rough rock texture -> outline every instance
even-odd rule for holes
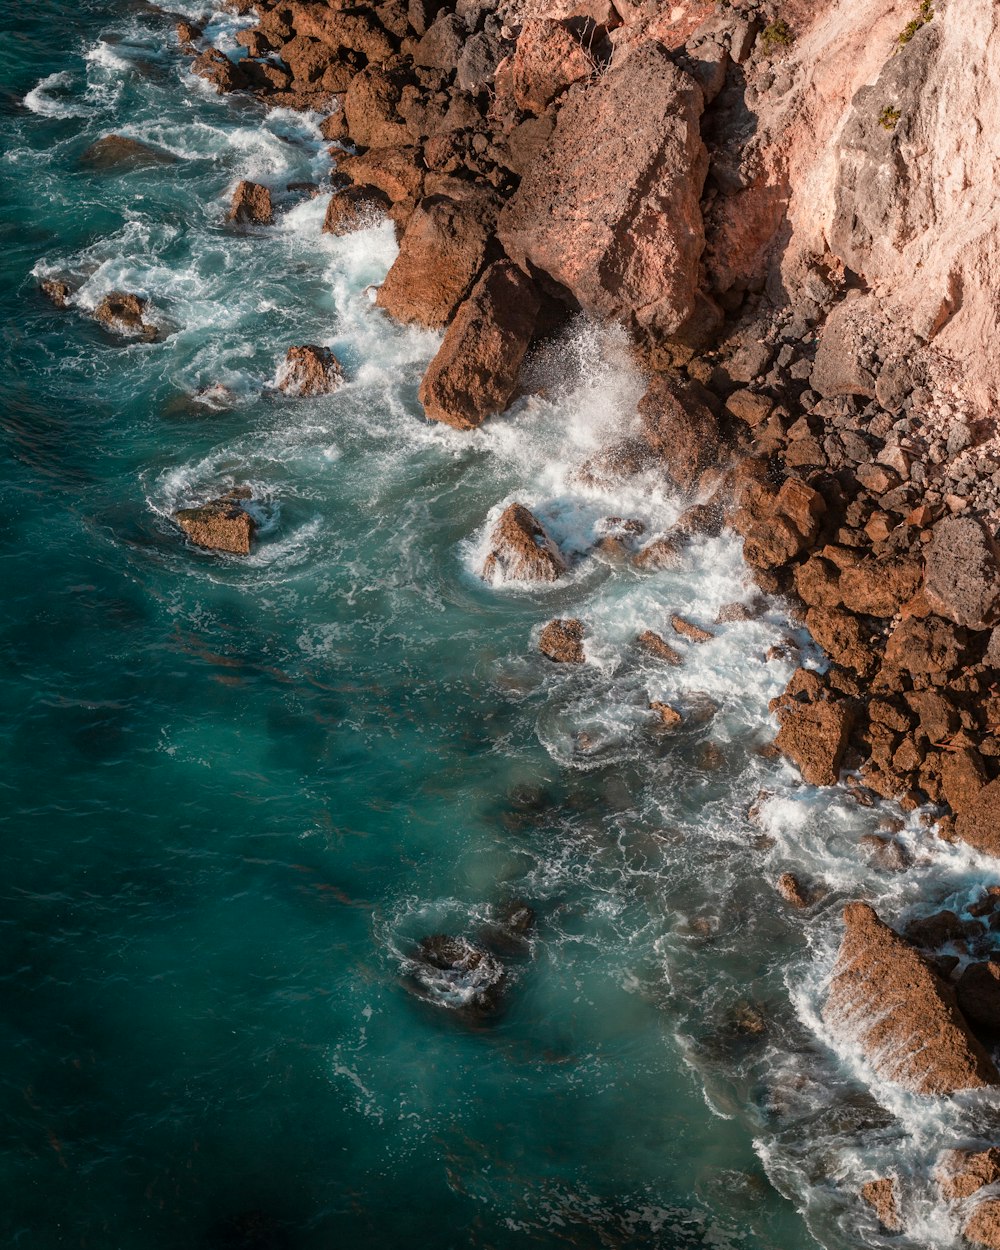
[[[918,1093],[944,1095],[963,1089],[1000,1085],[1000,1077],[986,1052],[970,1032],[951,991],[912,947],[880,921],[873,908],[863,903],[851,903],[844,910],[845,933],[833,971],[823,1018],[841,1039],[859,1045],[880,1077]]]
[[[531,280],[509,261],[499,261],[490,266],[458,309],[420,386],[419,397],[427,416],[462,429],[473,429],[488,417],[505,410],[516,390],[522,362],[534,335],[539,307],[539,296]]]
[[[699,260],[705,243],[699,199],[708,164],[699,125],[704,99],[696,82],[674,65],[664,47],[650,42],[591,84],[574,88],[559,111],[553,135],[543,155],[529,167],[518,191],[501,212],[498,233],[507,254],[528,271],[541,271],[567,291],[587,313],[603,318],[617,317],[664,335],[676,334],[695,311]]]
[[[1000,777],[984,786],[956,821],[956,833],[963,840],[984,854],[1000,856]]]
[[[955,986],[959,1005],[967,1019],[993,1032],[1000,1031],[1000,963],[990,961],[969,964],[962,973]]]
[[[362,186],[350,186],[331,196],[324,218],[323,231],[338,236],[346,235],[373,225],[383,218],[391,203],[387,195],[374,188]]]
[[[1000,1182],[1000,1148],[992,1147],[984,1151],[976,1152],[958,1149],[945,1151],[939,1156],[935,1171],[942,1196],[951,1201],[967,1198],[985,1186]]]
[[[991,1250],[1000,1250],[1000,1199],[988,1199],[977,1204],[965,1225],[963,1231],[965,1238],[974,1245],[987,1247]]]
[[[377,294],[377,303],[398,321],[436,327],[445,326],[475,282],[486,258],[489,235],[488,213],[484,218],[483,206],[473,201],[457,202],[445,196],[432,196],[423,200],[414,212],[401,241],[399,253]]]
[[[243,180],[237,186],[234,192],[228,216],[229,220],[242,224],[270,225],[273,221],[273,211],[270,190],[261,184]]]
[[[590,76],[595,71],[595,64],[565,23],[536,17],[526,22],[517,41],[516,49],[508,64],[501,69],[497,89],[499,93],[509,92],[518,109],[539,115],[554,99],[575,82]]]
[[[776,891],[789,905],[797,909],[803,909],[808,907],[811,901],[809,893],[796,876],[790,872],[785,872],[780,875],[775,884]]]
[[[339,387],[343,379],[342,367],[333,352],[327,348],[315,345],[290,346],[278,374],[277,386],[288,394],[301,397],[312,397],[330,393]]]
[[[539,637],[539,650],[553,662],[580,664],[586,661],[583,644],[584,628],[582,622],[576,619],[556,619],[549,622],[543,629]]]
[[[111,332],[122,337],[137,337],[152,342],[157,336],[158,332],[156,327],[144,321],[144,312],[148,302],[141,297],[127,292],[114,291],[107,294],[95,308],[93,316]]]
[[[1000,552],[995,541],[976,518],[956,516],[944,519],[934,527],[933,538],[927,548],[924,588],[924,599],[931,610],[953,622],[977,630],[984,630],[1000,620]]]
[[[489,540],[489,550],[483,564],[482,575],[486,580],[555,581],[566,571],[566,563],[558,549],[541,524],[525,506],[515,502],[507,507],[492,529]]]
[[[670,378],[663,374],[654,376],[639,405],[643,437],[652,452],[660,461],[673,481],[683,490],[690,490],[696,483],[701,471],[719,462],[721,443],[718,421],[711,410],[695,394],[681,390]]]
[[[412,968],[413,988],[422,997],[438,1006],[454,1010],[475,1018],[490,1016],[499,1009],[508,980],[506,970],[501,962],[487,950],[463,937],[441,934],[435,934],[420,940]]]
[[[796,764],[805,780],[813,785],[828,786],[836,784],[839,779],[841,765],[854,717],[853,708],[847,702],[832,702],[820,699],[814,703],[793,700],[782,703],[777,712],[780,727],[775,743],[779,750]]]
[[[195,545],[220,552],[237,555],[249,555],[256,530],[256,521],[245,510],[235,496],[240,492],[236,492],[198,507],[179,510],[174,513],[174,519]]]
[[[890,1231],[899,1231],[903,1225],[898,1212],[895,1181],[890,1177],[884,1177],[863,1184],[859,1195],[875,1212],[882,1226]]]
[[[72,294],[72,289],[68,283],[57,279],[48,279],[40,282],[40,290],[58,309],[63,310],[69,307]]]

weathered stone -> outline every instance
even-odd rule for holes
[[[239,183],[234,191],[228,216],[229,220],[242,224],[270,225],[273,221],[273,211],[270,190],[261,184],[243,180]]]
[[[414,60],[417,65],[451,71],[456,69],[463,46],[468,36],[468,30],[460,18],[454,13],[445,13],[436,19],[420,40],[414,52]]]
[[[501,1005],[508,978],[503,964],[488,951],[463,937],[438,934],[423,938],[418,946],[411,973],[414,992],[431,1003],[477,1019],[494,1015]]]
[[[959,1005],[967,1019],[994,1032],[1000,1031],[1000,963],[992,961],[970,963],[961,974],[955,987]]]
[[[859,312],[863,307],[862,299],[846,299],[831,311],[820,337],[811,378],[811,386],[823,396],[858,395],[870,398],[875,397],[875,376],[863,359],[863,343],[857,322]]]
[[[543,629],[539,637],[539,650],[553,662],[579,664],[585,662],[585,653],[583,645],[584,628],[582,622],[576,619],[553,619]]]
[[[498,232],[507,254],[529,272],[540,271],[570,293],[582,309],[599,318],[621,318],[663,337],[678,333],[695,312],[699,260],[705,241],[699,200],[707,169],[707,158],[699,127],[704,98],[697,83],[674,65],[666,49],[651,41],[589,85],[573,89],[559,111],[553,135],[543,155],[527,169],[519,188],[501,213]]]
[[[651,630],[646,630],[636,639],[636,645],[642,650],[655,658],[674,666],[680,665],[683,661],[681,655],[658,634]]]
[[[670,705],[662,701],[654,700],[649,703],[650,710],[657,714],[658,720],[658,727],[665,730],[673,730],[680,727],[683,722],[683,717],[681,713]]]
[[[72,289],[69,284],[64,281],[56,279],[48,279],[40,282],[40,290],[58,309],[63,310],[69,307],[72,294]]]
[[[1000,1199],[993,1198],[979,1202],[966,1222],[963,1231],[965,1239],[974,1245],[986,1247],[990,1250],[1000,1250]]]
[[[144,321],[144,314],[147,304],[146,300],[134,294],[118,291],[114,291],[107,294],[94,310],[94,317],[113,333],[125,337],[138,337],[148,341],[154,340],[158,333],[156,327]]]
[[[690,490],[696,483],[702,471],[718,463],[720,455],[720,435],[717,420],[709,408],[692,392],[683,390],[663,374],[656,374],[639,404],[643,437],[656,457],[661,461],[672,480],[683,490]]]
[[[337,389],[342,383],[343,373],[340,363],[330,349],[315,345],[291,346],[278,373],[277,386],[289,395],[301,397],[312,397],[328,394]]]
[[[425,199],[417,206],[402,238],[399,253],[378,292],[377,303],[399,321],[438,327],[446,325],[463,299],[467,296],[483,265],[490,236],[489,214],[473,201],[460,203],[442,196],[433,196]]]
[[[350,186],[334,194],[329,201],[323,222],[323,232],[341,236],[373,226],[384,217],[390,206],[390,199],[377,189],[363,186]]]
[[[174,163],[177,159],[170,153],[129,137],[110,133],[89,146],[82,154],[81,161],[97,169],[122,169],[137,168]]]
[[[938,617],[919,619],[910,617],[900,622],[887,640],[885,651],[886,662],[891,666],[915,674],[925,674],[939,679],[959,666],[964,650],[964,639],[956,631],[956,627]]]
[[[777,880],[775,887],[778,894],[791,906],[797,909],[806,909],[810,904],[811,900],[810,893],[792,872],[784,872]]]
[[[224,553],[239,555],[249,555],[256,530],[256,522],[234,496],[242,492],[233,493],[199,507],[177,510],[173,518],[195,545]]]
[[[500,580],[537,581],[551,582],[559,579],[566,571],[566,563],[558,549],[541,524],[528,509],[518,503],[513,503],[506,508],[492,529],[489,541],[489,551],[483,564],[482,575],[488,581]]]
[[[511,96],[518,109],[536,115],[541,114],[552,101],[575,82],[588,78],[595,70],[594,63],[564,23],[543,18],[530,18],[524,24],[513,54],[498,73],[497,94]]]
[[[906,870],[910,865],[911,859],[901,844],[894,839],[876,834],[865,834],[858,841],[859,849],[872,866],[883,871],[897,872]]]
[[[978,520],[971,517],[951,517],[938,522],[933,531],[933,538],[926,550],[924,593],[931,610],[953,622],[977,630],[985,630],[1000,621],[1000,553],[992,537]]]
[[[968,1198],[985,1186],[995,1184],[1000,1180],[1000,1148],[992,1147],[980,1152],[958,1149],[943,1151],[936,1162],[935,1173],[942,1197],[950,1201]]]
[[[676,614],[670,616],[670,623],[673,630],[693,643],[704,643],[714,638],[714,633],[695,624]]]
[[[680,545],[677,540],[669,537],[664,536],[653,539],[639,550],[632,558],[632,562],[635,567],[647,570],[655,570],[676,567],[680,564],[682,558]]]
[[[839,581],[839,592],[843,605],[852,612],[880,617],[894,616],[903,604],[913,597],[920,585],[922,570],[919,559],[911,557],[889,560],[868,560],[843,571]]]
[[[1000,1079],[991,1059],[969,1030],[949,987],[940,981],[920,955],[882,922],[869,904],[851,903],[844,910],[845,934],[832,974],[827,1001],[822,1012],[825,1022],[844,1040],[860,1046],[880,1078],[921,1094],[946,1095],[958,1090],[996,1086]]]
[[[821,700],[811,703],[801,703],[793,700],[782,704],[777,711],[780,728],[775,743],[779,750],[795,764],[807,782],[819,786],[829,786],[837,784],[854,717],[850,703]]]
[[[424,175],[419,162],[419,149],[412,147],[370,148],[362,154],[339,159],[337,168],[339,173],[350,179],[355,185],[366,189],[373,188],[381,192],[393,203],[418,199],[422,188]]]
[[[504,260],[490,266],[458,309],[421,384],[419,396],[427,417],[464,429],[476,428],[486,418],[506,409],[516,391],[522,362],[534,335],[540,303],[534,284],[511,262]]]
[[[369,65],[352,79],[343,104],[344,112],[351,140],[359,146],[366,148],[386,148],[410,144],[412,139],[409,129],[398,110],[407,76],[402,70],[394,66]]]
[[[898,1210],[895,1183],[891,1177],[884,1177],[865,1183],[860,1190],[860,1196],[875,1212],[882,1226],[891,1232],[900,1231],[903,1226]]]
[[[192,72],[213,83],[220,94],[244,89],[247,84],[245,75],[239,66],[233,63],[226,55],[216,48],[210,48],[198,56],[191,66]]]
[[[810,608],[806,616],[807,628],[814,639],[837,663],[864,676],[870,676],[878,666],[878,655],[870,644],[865,631],[858,619],[849,613],[835,609]]]
[[[982,758],[974,748],[959,747],[953,750],[943,751],[941,761],[941,786],[943,795],[956,817],[968,809],[989,781]]]

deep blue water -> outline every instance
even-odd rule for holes
[[[187,74],[167,17],[141,4],[47,1],[6,7],[2,47],[2,357],[0,411],[2,1043],[2,1244],[34,1248],[315,1247],[802,1247],[882,1244],[852,1190],[888,1159],[922,1157],[956,1130],[928,1113],[877,1105],[855,1060],[824,1038],[814,1011],[841,901],[864,888],[897,912],[914,903],[928,875],[968,892],[982,871],[941,846],[907,885],[865,879],[852,845],[879,815],[809,790],[753,750],[770,736],[766,706],[795,662],[764,657],[792,628],[775,604],[759,620],[722,627],[676,671],[637,657],[630,640],[677,609],[708,625],[722,604],[754,597],[731,538],[696,542],[679,570],[645,576],[586,556],[602,515],[639,516],[653,534],[682,507],[654,480],[598,491],[574,471],[632,418],[642,384],[616,334],[579,324],[531,365],[542,393],[472,437],[425,424],[415,392],[437,336],[393,326],[369,299],[396,252],[389,225],[338,241],[319,233],[325,202],[283,188],[330,172],[315,120],[213,95]],[[432,932],[477,936],[513,900],[527,900],[538,916],[528,950],[509,958],[510,988],[501,1016],[479,1024],[415,996],[407,976],[415,942]],[[487,585],[476,575],[488,522],[513,498],[532,505],[576,562],[566,585],[543,590]],[[168,520],[171,511],[247,482],[263,525],[256,552],[243,562],[192,550]],[[348,385],[324,400],[287,400],[270,386],[286,347],[296,342],[328,342],[344,362]],[[113,340],[87,314],[114,288],[140,292],[166,336],[154,345]],[[177,158],[152,170],[94,170],[79,159],[91,141],[111,131],[141,137]],[[534,651],[538,627],[553,614],[586,619],[591,664],[560,670]],[[280,207],[274,228],[241,234],[223,221],[231,186],[244,175],[268,182]],[[830,895],[807,919],[785,912],[768,883],[787,866],[825,872]],[[652,732],[648,699],[669,698],[689,713],[689,727],[671,739]],[[75,305],[60,313],[36,288],[51,273],[70,278]],[[233,401],[214,409],[191,397],[219,382]],[[922,1244],[948,1244],[952,1232],[928,1223]],[[219,17],[209,32],[228,40],[234,22]],[[927,839],[915,817],[904,838]]]

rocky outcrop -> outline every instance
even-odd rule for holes
[[[972,1213],[964,1225],[963,1232],[965,1239],[973,1245],[986,1247],[990,1250],[1000,1250],[1000,1199],[987,1199],[976,1204]]]
[[[529,272],[541,272],[585,311],[599,318],[617,318],[662,337],[676,335],[695,313],[699,260],[705,244],[699,199],[707,168],[707,155],[699,129],[704,97],[696,82],[676,66],[663,46],[648,42],[592,83],[571,89],[557,116],[554,131],[542,155],[526,170],[521,185],[500,214],[498,235],[508,255]]]
[[[942,1196],[949,1201],[961,1200],[970,1197],[984,1186],[1000,1183],[1000,1148],[992,1147],[984,1151],[977,1152],[960,1149],[949,1150],[942,1153],[937,1162],[935,1173]]]
[[[540,303],[534,284],[509,261],[498,261],[489,267],[455,313],[442,343],[421,384],[419,397],[427,417],[463,429],[474,429],[488,417],[505,410],[516,392],[522,361],[534,336]]]
[[[554,619],[546,624],[539,637],[539,651],[553,662],[577,664],[585,662],[585,653],[583,645],[584,629],[582,622],[575,619]]]
[[[681,389],[676,382],[661,374],[654,377],[639,404],[642,437],[652,454],[662,465],[675,484],[686,492],[692,489],[705,469],[717,465],[721,457],[722,440],[718,420],[704,401],[691,389]]]
[[[859,1046],[879,1077],[920,1094],[946,1095],[962,1089],[984,1088],[1000,1084],[1000,1077],[986,1052],[970,1032],[951,991],[912,947],[880,921],[873,908],[863,903],[850,903],[844,910],[845,933],[831,977],[823,1018],[840,1040]]]
[[[315,345],[290,346],[278,373],[276,386],[287,394],[299,397],[313,397],[331,393],[343,383],[343,372],[339,360],[329,348]]]
[[[366,186],[350,186],[332,195],[328,203],[323,224],[323,231],[337,236],[343,236],[374,225],[384,217],[391,204],[390,198],[378,189]]]
[[[491,531],[489,538],[489,549],[482,567],[482,577],[488,581],[501,581],[554,582],[567,571],[567,565],[558,548],[540,523],[527,508],[514,502],[505,509]]]
[[[123,170],[175,163],[176,158],[170,153],[127,136],[110,134],[94,142],[82,153],[81,162],[95,169],[108,170]]]
[[[503,964],[487,950],[463,937],[439,934],[422,939],[410,964],[410,984],[418,995],[437,1006],[477,1019],[492,1016],[500,1009],[509,978]]]
[[[114,291],[107,294],[95,308],[93,315],[108,331],[120,337],[142,339],[150,342],[158,337],[158,328],[144,321],[144,315],[147,304],[147,300],[132,293]]]
[[[890,1232],[899,1232],[903,1227],[898,1208],[895,1180],[890,1177],[883,1177],[866,1183],[861,1187],[860,1196],[875,1212],[882,1226]]]
[[[260,184],[244,180],[238,183],[233,195],[228,216],[229,220],[241,224],[268,225],[273,224],[273,211],[271,195],[268,188]]]
[[[249,491],[237,490],[201,506],[175,511],[173,518],[194,545],[218,552],[244,556],[250,554],[257,527],[256,522],[243,506],[243,502],[249,495]]]

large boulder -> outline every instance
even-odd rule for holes
[[[832,310],[820,336],[810,380],[811,386],[822,396],[860,395],[872,399],[875,395],[877,364],[863,329],[866,302],[863,297],[857,296],[844,300]]]
[[[921,577],[921,564],[918,558],[906,556],[897,559],[883,560],[866,560],[843,570],[838,583],[839,600],[852,612],[880,617],[892,617],[918,590]]]
[[[537,115],[541,114],[552,101],[575,82],[588,78],[594,73],[595,64],[564,22],[532,17],[524,24],[513,54],[497,74],[497,95],[510,95],[519,110]]]
[[[720,433],[717,420],[709,408],[692,392],[682,390],[665,375],[656,374],[639,404],[643,438],[677,486],[686,491],[694,487],[702,470],[719,463],[721,449]]]
[[[795,764],[808,784],[820,786],[834,786],[839,779],[841,764],[855,718],[851,704],[843,701],[835,702],[820,699],[812,703],[789,699],[780,704],[776,712],[780,728],[774,743],[778,749]]]
[[[398,321],[436,328],[446,325],[471,288],[483,266],[490,237],[490,218],[475,200],[456,201],[444,196],[428,196],[418,205],[408,223],[396,258],[377,294],[377,303]]]
[[[1000,1084],[1000,1076],[988,1054],[972,1034],[957,1005],[952,990],[938,978],[918,952],[881,921],[872,907],[864,903],[850,903],[844,910],[845,932],[832,975],[823,1018],[842,1040],[859,1046],[880,1078],[920,1094],[947,1095],[963,1089],[991,1087]]]
[[[939,615],[957,624],[982,631],[1000,621],[1000,549],[980,521],[971,517],[951,517],[938,522],[926,550],[924,593],[928,606]]]
[[[982,788],[958,817],[956,823],[957,836],[982,853],[1000,857],[1000,777]]]
[[[177,510],[173,515],[176,522],[185,533],[191,542],[197,546],[224,553],[244,556],[250,553],[257,527],[254,519],[244,508],[241,501],[247,497],[248,491],[236,490],[206,504],[193,508]]]
[[[977,1204],[965,1224],[963,1232],[965,1239],[976,1246],[986,1247],[990,1250],[1000,1250],[1000,1199],[993,1198],[982,1201]]]
[[[284,361],[278,372],[277,383],[279,388],[288,394],[300,397],[313,397],[330,393],[341,385],[343,378],[342,368],[337,358],[330,349],[315,344],[289,347]]]
[[[540,301],[534,284],[510,261],[498,261],[488,268],[465,301],[459,307],[422,382],[418,396],[428,417],[464,429],[476,428],[487,417],[504,410],[515,393],[522,361],[534,335]]]
[[[974,1023],[994,1032],[1000,1031],[1000,963],[992,961],[970,963],[965,969],[956,984],[956,992],[959,1005],[966,1017]]]
[[[383,219],[391,204],[389,197],[376,188],[361,186],[349,186],[331,196],[324,218],[323,232],[341,236],[371,227]]]
[[[650,41],[595,81],[572,89],[561,106],[549,144],[525,172],[521,185],[500,214],[498,233],[507,254],[529,272],[539,270],[568,292],[581,308],[598,318],[620,318],[662,337],[676,334],[695,312],[699,262],[705,244],[700,199],[707,170],[707,155],[699,129],[704,97],[697,83],[674,64],[665,48]]]
[[[540,523],[527,508],[517,502],[506,508],[492,529],[489,540],[489,550],[482,566],[482,575],[485,580],[493,582],[509,580],[551,582],[558,580],[566,571],[566,563],[559,550]]]
[[[242,224],[270,225],[273,221],[273,211],[270,191],[266,186],[250,181],[244,180],[239,182],[234,192],[228,216],[229,220]]]
[[[366,148],[376,148],[406,145],[412,141],[410,130],[398,111],[407,77],[401,69],[393,64],[386,66],[374,64],[368,66],[352,79],[343,104],[348,131],[351,139],[356,145]]]

